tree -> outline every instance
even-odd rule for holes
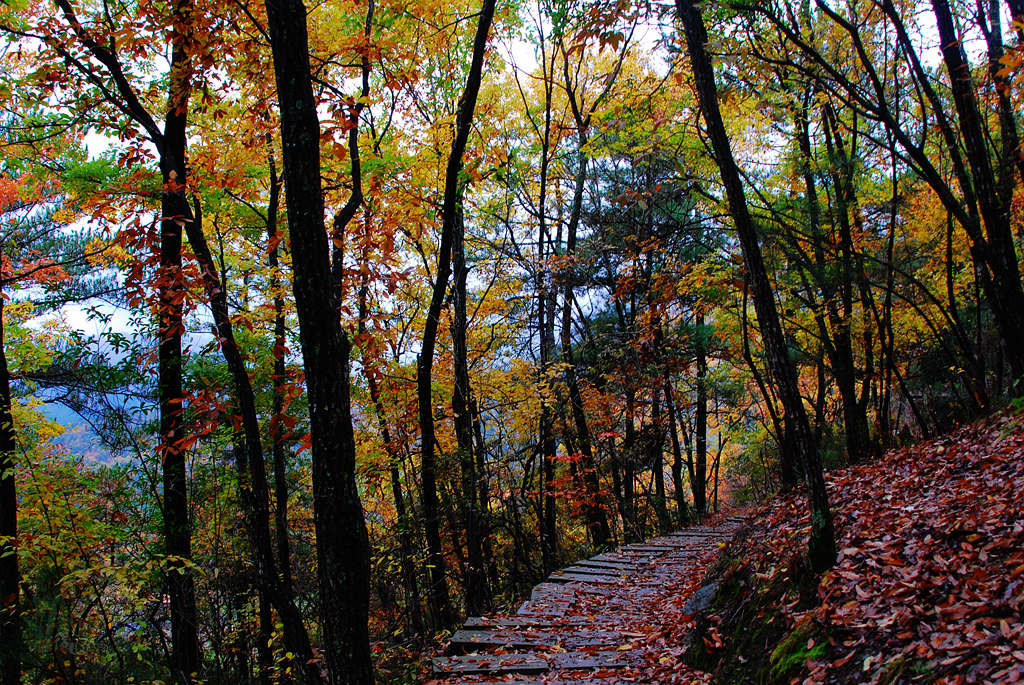
[[[323,287],[333,281],[324,217],[324,201],[320,175],[320,128],[312,86],[305,5],[299,0],[268,1],[266,5],[280,111],[286,205],[289,219],[289,240],[293,257],[293,284],[310,407],[314,498],[321,613],[328,678],[333,683],[373,683],[373,672],[367,628],[369,572],[369,544],[355,476],[355,446],[350,403],[349,374],[350,341],[339,324],[337,289]]]
[[[442,212],[442,228],[437,268],[417,368],[417,393],[419,408],[424,495],[424,512],[430,549],[430,594],[433,611],[440,625],[447,625],[451,618],[437,523],[434,455],[435,439],[431,384],[434,350],[441,308],[450,275],[453,253],[457,260],[455,292],[456,314],[453,330],[455,341],[456,389],[453,398],[459,449],[469,557],[467,573],[467,605],[477,613],[488,604],[480,524],[476,496],[476,480],[473,455],[469,386],[465,339],[465,286],[464,227],[461,208],[463,159],[481,83],[485,49],[495,7],[495,0],[484,0],[473,44],[473,55],[465,87],[458,104],[454,136],[446,168]]]
[[[772,376],[785,411],[786,428],[791,440],[783,443],[783,449],[794,449],[796,461],[801,464],[807,484],[812,527],[809,549],[811,568],[821,573],[833,565],[836,555],[835,535],[824,481],[822,465],[798,387],[796,369],[789,355],[774,300],[774,295],[765,268],[755,227],[748,210],[741,177],[732,155],[730,143],[719,109],[713,66],[707,51],[708,36],[700,10],[689,0],[677,0],[676,9],[682,23],[701,110],[707,126],[713,152],[723,181],[731,215],[739,238]]]

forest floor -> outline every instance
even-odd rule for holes
[[[613,552],[598,554],[552,574],[547,581],[535,587],[531,596],[514,615],[467,619],[465,626],[451,637],[445,656],[432,659],[433,679],[427,684],[512,683],[543,682],[607,685],[628,682],[666,682],[663,677],[685,677],[687,681],[702,680],[703,675],[682,665],[684,629],[683,604],[696,592],[712,561],[740,526],[741,517],[721,517],[704,525],[622,547]]]
[[[798,493],[777,497],[754,513],[710,576],[721,584],[712,608],[695,619],[699,634],[687,656],[687,663],[713,673],[713,682],[894,683],[1024,683],[1024,416],[1008,410],[939,438],[887,453],[878,460],[830,473],[828,483],[840,550],[836,566],[821,578],[807,573],[803,558],[810,527],[804,499]]]
[[[600,584],[588,579],[542,583],[515,617],[472,619],[453,639],[446,656],[436,660],[433,684],[530,682],[617,683],[1024,683],[1024,416],[1008,410],[933,440],[888,452],[879,459],[832,472],[827,477],[840,550],[836,566],[821,577],[809,573],[803,560],[810,528],[804,496],[798,492],[784,494],[745,514],[743,526],[733,517],[582,561],[562,574],[620,570],[622,575]],[[713,593],[707,607],[690,600]]]

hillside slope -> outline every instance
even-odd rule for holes
[[[734,541],[712,579],[721,583],[714,607],[696,618],[698,637],[687,655],[691,664],[714,673],[715,682],[781,682],[840,683],[863,682],[1020,682],[1024,674],[1024,416],[1004,412],[946,436],[908,448],[890,451],[882,459],[832,473],[828,481],[841,549],[837,565],[820,580],[809,576],[801,559],[810,527],[802,496],[795,493],[776,498],[751,517],[752,524]]]

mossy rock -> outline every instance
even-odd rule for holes
[[[713,673],[713,682],[725,685],[756,683],[766,685],[787,683],[801,672],[809,661],[823,658],[826,653],[827,636],[821,625],[809,619],[792,626],[779,607],[796,605],[797,611],[814,606],[819,578],[811,572],[805,559],[801,557],[792,558],[785,571],[778,573],[769,583],[764,583],[755,575],[754,570],[733,557],[723,559],[706,575],[705,584],[719,583],[713,604],[708,611],[697,614],[696,636],[686,656],[687,663],[693,667]],[[726,643],[721,648],[709,650],[703,641],[713,623]]]
[[[770,666],[768,675],[770,682],[789,682],[792,676],[796,675],[808,662],[823,657],[825,653],[825,643],[821,640],[820,629],[810,620],[806,620],[797,624],[789,634],[775,647],[769,658]],[[812,646],[807,647],[812,638],[817,638]]]

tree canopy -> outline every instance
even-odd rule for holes
[[[784,491],[800,492],[810,513],[809,567],[821,574],[838,554],[823,473],[839,466],[874,463],[884,450],[943,433],[1020,395],[1024,372],[1023,155],[1020,144],[1024,8],[958,0],[669,4],[562,0],[466,3],[268,0],[264,2],[21,0],[0,5],[4,68],[0,91],[0,682],[404,682],[424,646],[463,615],[502,607],[571,559],[702,520],[717,509]]]

